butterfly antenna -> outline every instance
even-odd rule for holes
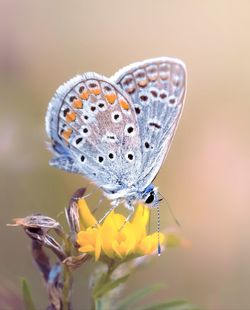
[[[158,256],[162,255],[161,254],[161,250],[160,239],[160,211],[159,204],[157,204],[157,232],[158,248],[157,247]]]
[[[166,201],[168,209],[170,213],[170,214],[174,220],[177,226],[181,227],[181,224],[180,223],[175,216],[170,206],[170,205],[165,197],[160,193],[158,194],[161,195],[162,198]]]

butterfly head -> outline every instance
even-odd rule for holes
[[[159,201],[160,201],[158,197],[158,190],[153,184],[149,184],[145,189],[142,194],[142,199],[144,202],[146,204],[153,208],[158,206]]]

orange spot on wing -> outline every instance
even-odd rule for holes
[[[106,94],[105,97],[109,104],[113,104],[115,101],[117,97],[115,93],[111,93],[113,94]]]
[[[129,110],[129,105],[125,100],[121,99],[120,98],[119,103],[120,105],[123,109],[128,110]]]
[[[147,80],[142,80],[138,82],[138,85],[142,87],[145,87],[147,84]]]
[[[72,104],[73,108],[80,109],[83,107],[83,104],[81,100],[79,99],[75,99],[73,102],[73,106]]]
[[[89,95],[88,91],[85,91],[81,93],[80,96],[81,99],[86,100],[88,99]]]
[[[98,88],[94,89],[93,90],[92,88],[91,93],[95,95],[99,95],[101,92],[102,91]]]
[[[71,135],[73,130],[71,128],[67,128],[69,129],[63,131],[62,133],[62,137],[66,140],[70,140],[69,139]]]
[[[75,121],[76,117],[76,113],[72,111],[70,112],[66,115],[66,121],[69,122]]]

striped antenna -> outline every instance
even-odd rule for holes
[[[161,254],[161,250],[160,239],[160,209],[158,203],[157,206],[157,235],[158,243],[158,247],[157,252],[158,250],[158,256],[162,255]]]
[[[170,213],[170,214],[175,222],[177,226],[181,227],[181,225],[177,218],[175,216],[172,209],[171,208],[169,203],[165,197],[159,192],[159,195],[166,201],[167,207]]]

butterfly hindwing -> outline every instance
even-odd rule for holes
[[[146,187],[155,177],[168,151],[182,111],[185,94],[186,84],[186,72],[184,64],[179,60],[168,58],[157,58],[133,64],[117,72],[111,79],[124,90],[130,97],[135,109],[141,138],[142,170],[138,179],[138,183],[141,183],[140,187]]]
[[[55,154],[55,158],[52,159],[51,164],[57,167],[68,171],[80,173],[84,175],[101,187],[108,190],[112,188],[115,192],[124,186],[127,187],[135,182],[135,177],[139,173],[141,161],[141,152],[139,132],[135,111],[130,99],[124,91],[118,86],[110,80],[94,73],[88,73],[78,76],[70,80],[59,88],[50,103],[46,119],[46,129],[48,134],[51,139]],[[66,167],[62,167],[65,163]]]

